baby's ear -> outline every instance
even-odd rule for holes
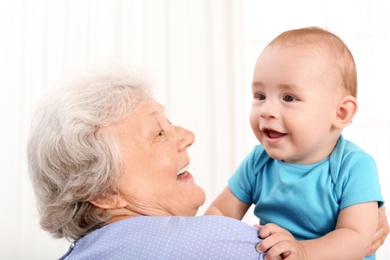
[[[127,201],[119,194],[110,194],[110,195],[98,197],[99,198],[90,201],[90,203],[99,208],[104,209],[116,209],[123,208],[127,205]]]
[[[336,112],[337,112],[336,119],[333,125],[337,128],[342,129],[352,122],[352,120],[357,111],[358,107],[357,101],[355,97],[351,96],[346,96],[340,100],[339,106]]]

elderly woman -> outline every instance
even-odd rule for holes
[[[62,259],[211,259],[219,258],[232,259],[262,259],[264,255],[256,252],[255,247],[260,242],[257,229],[237,220],[220,216],[194,216],[205,199],[204,191],[195,182],[188,170],[190,159],[187,148],[194,142],[194,134],[186,129],[171,124],[165,115],[164,108],[152,97],[146,76],[139,70],[129,72],[119,67],[109,70],[89,72],[67,81],[66,86],[48,96],[35,113],[28,145],[29,171],[37,198],[42,227],[56,237],[75,241]],[[382,221],[375,251],[384,240],[383,230],[388,230],[387,221]]]
[[[131,73],[122,69],[111,69],[111,71],[93,71],[68,81],[68,86],[49,95],[35,114],[28,146],[29,171],[38,201],[42,227],[56,237],[75,240],[63,259],[204,259],[208,258],[249,259],[258,259],[263,256],[256,252],[255,246],[260,241],[257,229],[231,218],[212,216],[194,217],[198,209],[205,202],[205,193],[195,182],[188,170],[190,159],[187,148],[194,142],[194,134],[184,128],[171,124],[165,115],[163,106],[153,99],[145,75],[139,70]]]

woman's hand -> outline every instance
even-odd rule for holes
[[[265,256],[265,260],[281,259],[296,260],[301,259],[305,259],[305,253],[304,249],[293,236],[291,233],[275,224],[267,224],[263,226],[258,225],[254,225],[260,229],[259,236],[264,240],[258,244],[256,248],[258,252],[267,252]]]
[[[371,255],[377,251],[379,247],[383,244],[390,231],[390,228],[387,220],[385,206],[383,206],[379,208],[378,217],[378,223],[376,231],[374,237],[374,239],[366,255],[367,256]]]

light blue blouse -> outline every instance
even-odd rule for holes
[[[156,217],[141,216],[115,222],[94,231],[81,238],[72,244],[67,254],[61,259],[181,259],[241,259],[263,259],[263,254],[259,254],[255,248],[260,241],[257,229],[242,222],[231,218],[219,216],[177,217],[170,217],[166,216]]]

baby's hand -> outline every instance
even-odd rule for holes
[[[378,220],[377,229],[374,236],[374,239],[368,251],[366,256],[368,256],[376,252],[381,245],[383,245],[384,242],[390,231],[390,229],[389,224],[387,220],[385,206],[383,206],[379,209],[378,216]]]
[[[265,256],[265,260],[280,259],[285,259],[292,260],[305,259],[305,255],[304,250],[298,242],[291,233],[275,224],[267,224],[263,226],[258,225],[254,225],[260,229],[259,236],[264,240],[258,244],[256,248],[258,252],[267,252]]]

